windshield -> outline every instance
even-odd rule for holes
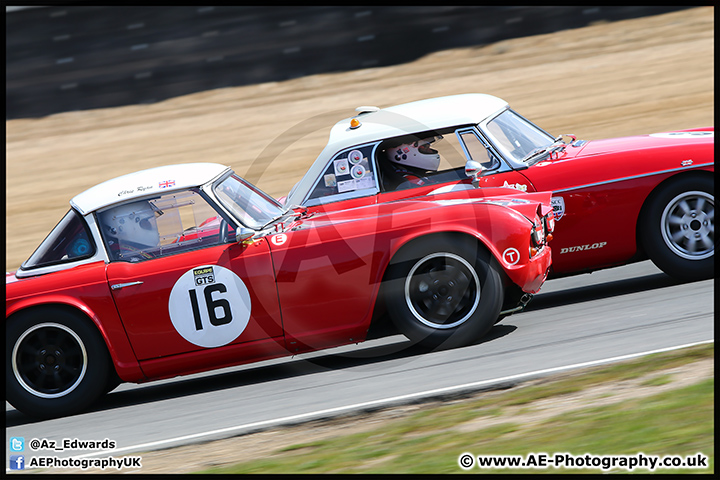
[[[487,129],[493,142],[503,155],[518,162],[523,162],[527,156],[530,165],[540,160],[542,156],[530,156],[530,154],[553,143],[554,138],[512,110],[507,110],[487,123]]]
[[[219,201],[245,226],[257,230],[261,229],[269,223],[283,215],[284,211],[283,206],[271,197],[235,174],[233,174],[213,186],[213,190]]]

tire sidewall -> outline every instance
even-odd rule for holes
[[[656,266],[667,274],[679,280],[687,281],[711,278],[714,270],[714,254],[704,259],[694,260],[681,257],[668,245],[663,237],[663,229],[662,220],[663,212],[675,198],[685,192],[699,191],[707,193],[714,198],[714,181],[708,177],[692,176],[678,179],[664,186],[648,199],[648,207],[641,222],[641,238],[642,244],[648,256]]]
[[[21,312],[8,320],[6,332],[6,399],[18,410],[28,415],[39,418],[48,418],[67,415],[84,409],[104,393],[109,369],[109,358],[103,339],[95,327],[90,321],[82,318],[78,315],[66,311],[43,308],[29,312]],[[13,369],[12,355],[16,343],[25,332],[41,323],[59,324],[75,333],[83,345],[87,356],[86,369],[82,380],[68,393],[60,397],[50,398],[39,397],[28,391],[20,384]]]
[[[398,253],[389,266],[385,284],[386,307],[392,321],[399,330],[414,343],[431,348],[452,348],[470,344],[485,335],[496,322],[502,305],[502,281],[497,268],[488,252],[475,241],[471,242],[452,238],[432,241],[421,241],[409,246]],[[442,329],[429,326],[423,323],[414,316],[407,304],[405,292],[405,283],[412,268],[422,259],[436,253],[448,253],[463,258],[475,269],[480,285],[480,299],[471,316],[458,326]]]

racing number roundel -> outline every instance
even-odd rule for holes
[[[184,273],[173,286],[169,299],[168,309],[173,326],[184,339],[193,344],[208,348],[223,346],[232,342],[244,331],[248,324],[251,310],[251,301],[249,292],[243,281],[231,270],[215,265],[206,265],[193,268]]]

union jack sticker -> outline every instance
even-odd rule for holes
[[[175,185],[175,181],[173,180],[167,180],[169,181],[164,181],[159,183],[159,188],[167,188],[172,187]]]

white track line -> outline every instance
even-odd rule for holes
[[[164,440],[134,445],[132,446],[74,456],[76,458],[114,455],[125,453],[160,449],[200,441],[216,440],[222,438],[227,438],[242,433],[247,433],[271,427],[299,423],[370,408],[378,408],[407,403],[423,398],[482,389],[494,384],[501,384],[511,381],[525,380],[564,371],[626,360],[652,354],[670,351],[715,342],[713,339],[704,341],[602,359],[558,367],[540,370],[482,381],[424,391],[322,410],[263,421],[181,436]]]

